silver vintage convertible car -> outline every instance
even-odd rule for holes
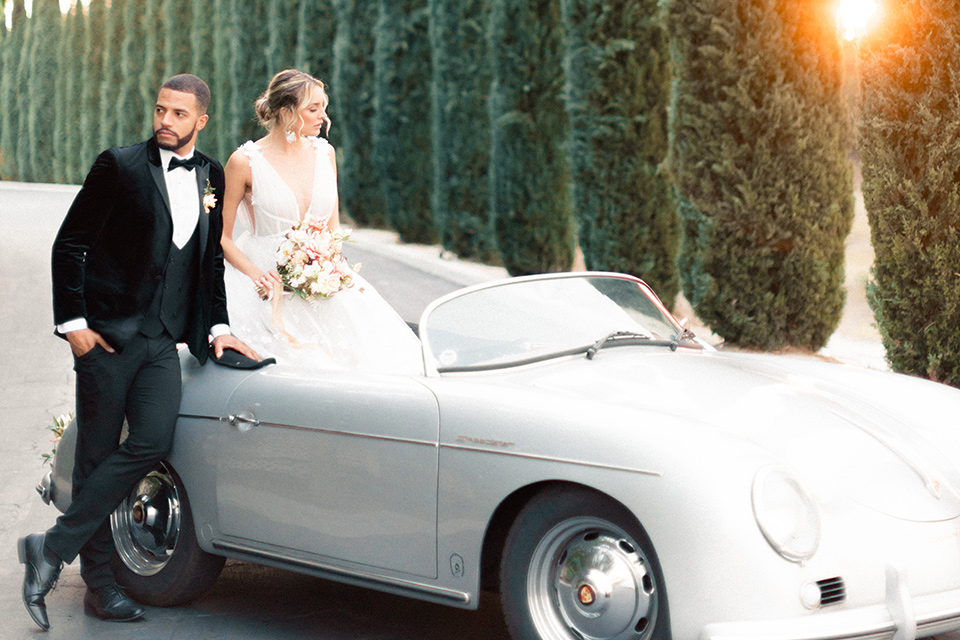
[[[507,625],[516,640],[777,639],[918,638],[960,627],[960,390],[914,378],[805,359],[719,352],[692,337],[641,280],[611,273],[578,273],[515,278],[463,289],[431,303],[420,320],[424,374],[393,376],[270,365],[255,371],[203,366],[183,355],[184,391],[173,453],[161,467],[143,479],[112,517],[120,579],[140,602],[163,607],[198,597],[215,581],[227,556],[468,609],[477,607],[482,588],[499,589]],[[70,498],[72,427],[41,490],[62,510]]]

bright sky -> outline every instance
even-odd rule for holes
[[[838,20],[844,39],[851,40],[863,36],[872,25],[875,20],[878,11],[877,0],[840,0],[837,13]]]

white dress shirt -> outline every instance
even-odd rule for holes
[[[173,228],[172,241],[180,250],[189,240],[198,224],[201,202],[194,168],[177,167],[171,171],[166,170],[173,156],[186,160],[193,156],[194,148],[190,149],[186,155],[180,156],[169,150],[160,148],[160,158],[170,206]],[[77,318],[58,325],[57,329],[60,334],[88,328],[85,318]],[[210,332],[213,337],[230,333],[229,325],[219,324],[211,328]]]

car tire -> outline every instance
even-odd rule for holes
[[[520,511],[506,538],[500,571],[501,602],[507,626],[515,640],[580,640],[585,637],[600,640],[647,640],[669,636],[665,594],[661,570],[648,538],[630,512],[617,503],[593,491],[554,487],[539,493]]]
[[[182,481],[170,465],[162,464],[136,484],[130,494],[110,517],[116,552],[113,559],[113,567],[117,581],[132,598],[146,605],[164,607],[182,605],[195,599],[212,587],[223,567],[226,558],[207,553],[198,546],[189,500]]]

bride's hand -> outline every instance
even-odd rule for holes
[[[256,292],[263,300],[268,300],[277,284],[282,285],[282,280],[278,272],[274,270],[273,271],[262,273],[257,277],[253,279]]]

